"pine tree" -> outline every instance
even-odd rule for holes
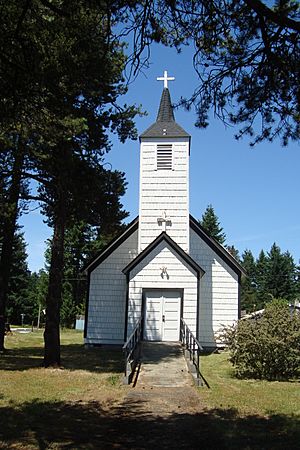
[[[42,269],[38,273],[34,273],[31,275],[32,281],[32,287],[31,294],[34,299],[34,303],[35,305],[33,314],[34,318],[34,322],[35,322],[38,328],[39,328],[44,321],[45,320],[45,316],[44,312],[46,307],[46,300],[48,288],[49,280],[49,276],[46,270]]]
[[[266,266],[265,291],[273,298],[284,298],[291,301],[295,298],[296,292],[296,267],[293,259],[289,252],[282,253],[279,247],[274,243],[269,251]]]
[[[0,221],[1,236],[0,271],[0,351],[4,351],[4,340],[6,307],[9,291],[9,284],[12,271],[13,253],[14,239],[17,228],[17,219],[20,211],[20,207],[19,203],[21,190],[25,187],[22,177],[22,168],[24,163],[25,157],[24,143],[19,139],[15,139],[15,148],[3,149],[0,145],[0,160],[5,163],[2,167],[0,187],[1,191],[0,197],[2,213]]]
[[[257,302],[256,309],[262,309],[267,301],[269,301],[272,299],[267,291],[267,282],[266,278],[267,266],[268,259],[264,251],[262,249],[256,262],[256,273],[257,295]]]
[[[242,278],[241,285],[241,308],[247,312],[247,313],[255,311],[258,303],[257,296],[256,268],[255,260],[251,250],[245,250],[242,255],[242,259],[241,263],[246,272],[247,276]]]
[[[240,258],[238,249],[236,249],[234,245],[226,245],[226,248],[229,253],[239,262],[240,262]]]
[[[295,301],[299,307],[300,305],[300,265],[298,264],[296,268],[295,286]]]
[[[34,305],[33,300],[29,295],[30,291],[31,279],[30,272],[28,269],[27,260],[26,245],[23,233],[17,232],[14,237],[13,244],[13,251],[11,275],[9,284],[9,288],[7,306],[7,318],[10,323],[19,324],[21,323],[21,314],[25,314],[25,323],[31,324],[33,316]]]
[[[112,239],[123,227],[120,220],[127,215],[116,203],[116,210],[121,213],[116,215],[111,214],[109,222],[98,225],[91,225],[83,221],[75,224],[66,231],[64,251],[64,272],[61,314],[61,322],[63,326],[72,327],[75,321],[75,317],[78,311],[82,309],[82,305],[85,305],[86,297],[87,282],[86,277],[82,274],[82,270],[85,264],[95,256]]]
[[[135,7],[121,9],[124,14],[124,31],[129,38],[132,30],[132,40],[130,48],[133,48],[132,59],[136,69],[150,57],[150,43],[156,42],[175,47],[180,51],[189,46],[194,48],[193,63],[199,83],[187,99],[182,99],[182,104],[189,110],[194,106],[197,116],[196,126],[204,128],[208,126],[211,112],[228,126],[228,123],[240,126],[236,138],[247,135],[254,139],[252,144],[265,140],[270,141],[280,137],[284,146],[291,140],[298,141],[300,136],[299,117],[300,104],[299,91],[300,28],[299,13],[299,1],[291,0],[276,1],[248,0],[241,1],[233,0],[222,1],[218,0],[175,0],[134,1]]]
[[[53,229],[52,263],[50,268],[47,316],[45,335],[45,365],[60,365],[59,345],[59,308],[61,292],[61,276],[63,269],[63,242],[65,230],[79,211],[75,204],[81,205],[84,211],[96,209],[96,196],[91,193],[84,200],[83,191],[87,196],[88,178],[79,180],[81,173],[93,172],[98,180],[103,154],[110,149],[109,131],[116,133],[122,142],[129,137],[136,138],[133,120],[139,110],[135,107],[118,105],[118,97],[127,92],[122,73],[125,62],[122,43],[116,39],[110,40],[111,10],[101,3],[71,2],[62,1],[53,8],[55,2],[29,2],[25,5],[15,0],[3,5],[2,16],[5,20],[5,26],[0,37],[0,52],[4,47],[11,58],[3,60],[2,74],[0,90],[0,114],[3,119],[0,131],[0,150],[5,152],[8,148],[12,149],[13,159],[9,192],[7,198],[9,216],[4,225],[0,264],[0,350],[4,339],[4,320],[12,253],[12,241],[19,211],[23,180],[32,179],[38,183],[38,193],[23,196],[27,200],[37,200],[43,203],[43,211]],[[109,210],[108,181],[104,176],[104,214]],[[18,63],[11,65],[11,59]]]
[[[209,204],[206,209],[203,215],[202,214],[202,218],[199,222],[200,224],[208,234],[209,236],[213,238],[221,244],[223,245],[225,243],[226,237],[225,232],[224,234],[223,229],[221,226],[218,218],[215,213],[214,209],[211,204]]]

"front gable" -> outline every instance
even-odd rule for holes
[[[141,263],[145,264],[143,263],[144,259],[159,246],[163,243],[163,244],[168,246],[172,249],[173,253],[184,260],[188,266],[192,268],[194,271],[202,276],[204,272],[200,266],[185,252],[182,249],[166,232],[162,232],[154,241],[145,248],[143,252],[142,252],[123,269],[123,272],[126,274],[130,273],[133,269]]]
[[[144,293],[148,291],[159,290],[163,292],[173,290],[181,291],[183,294],[181,315],[194,333],[197,333],[198,324],[197,322],[199,303],[199,298],[198,294],[199,290],[200,279],[205,273],[202,268],[171,239],[164,231],[160,236],[141,253],[125,267],[123,271],[127,277],[128,288],[127,301],[127,323],[125,335],[125,339],[130,335],[135,325],[141,316],[144,316],[143,306]]]

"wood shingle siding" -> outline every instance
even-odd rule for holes
[[[140,212],[139,223],[139,252],[148,246],[164,229],[164,225],[158,224],[158,219],[165,212],[170,224],[166,226],[168,234],[187,252],[189,248],[189,235],[188,231],[189,215],[189,192],[188,181],[189,137],[182,137],[180,138],[168,138],[164,145],[172,147],[172,170],[157,170],[157,147],[159,140],[152,138],[142,139],[141,146],[140,169],[140,203],[139,208]]]
[[[193,229],[190,229],[190,237],[191,247],[190,256],[206,271],[201,280],[200,291],[199,320],[199,340],[205,346],[214,346],[215,338],[215,334],[225,325],[229,325],[238,319],[238,306],[239,278],[238,274],[219,256],[199,236]]]
[[[211,238],[193,217],[189,215],[189,166],[190,136],[175,121],[169,90],[165,87],[162,94],[157,120],[140,137],[140,176],[139,219],[132,222],[124,233],[115,240],[86,267],[89,278],[89,296],[86,318],[85,342],[89,344],[122,344],[142,316],[146,316],[145,338],[152,340],[179,339],[179,318],[182,317],[204,347],[215,347],[216,343],[215,335],[221,326],[230,324],[239,318],[239,287],[243,269],[224,247]]]
[[[167,243],[161,242],[151,253],[144,258],[142,262],[135,267],[130,273],[129,290],[128,327],[127,335],[130,335],[135,324],[141,313],[143,290],[160,289],[179,289],[183,290],[183,317],[193,332],[196,333],[197,311],[197,285],[198,281],[197,274]],[[167,267],[167,275],[163,279],[161,275],[162,267]]]
[[[89,302],[87,334],[84,343],[100,344],[119,344],[123,343],[124,335],[126,296],[126,278],[122,270],[137,254],[137,245],[138,234],[137,230],[131,235],[99,265],[90,274]]]

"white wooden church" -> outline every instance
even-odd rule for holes
[[[131,333],[139,318],[143,316],[143,339],[154,341],[179,341],[180,317],[184,320],[204,348],[216,347],[216,334],[220,327],[231,323],[239,318],[239,300],[240,282],[243,269],[224,247],[208,236],[198,222],[189,213],[189,161],[191,137],[175,120],[167,81],[175,78],[168,77],[166,70],[162,78],[164,85],[156,121],[140,137],[140,178],[139,215],[128,227],[125,232],[110,243],[86,268],[89,286],[85,322],[85,343],[94,345],[99,344],[123,344]]]

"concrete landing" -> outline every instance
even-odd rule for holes
[[[191,386],[193,385],[193,381],[188,369],[183,353],[181,344],[176,342],[142,342],[141,362],[141,366],[136,385],[138,387],[180,387]]]

